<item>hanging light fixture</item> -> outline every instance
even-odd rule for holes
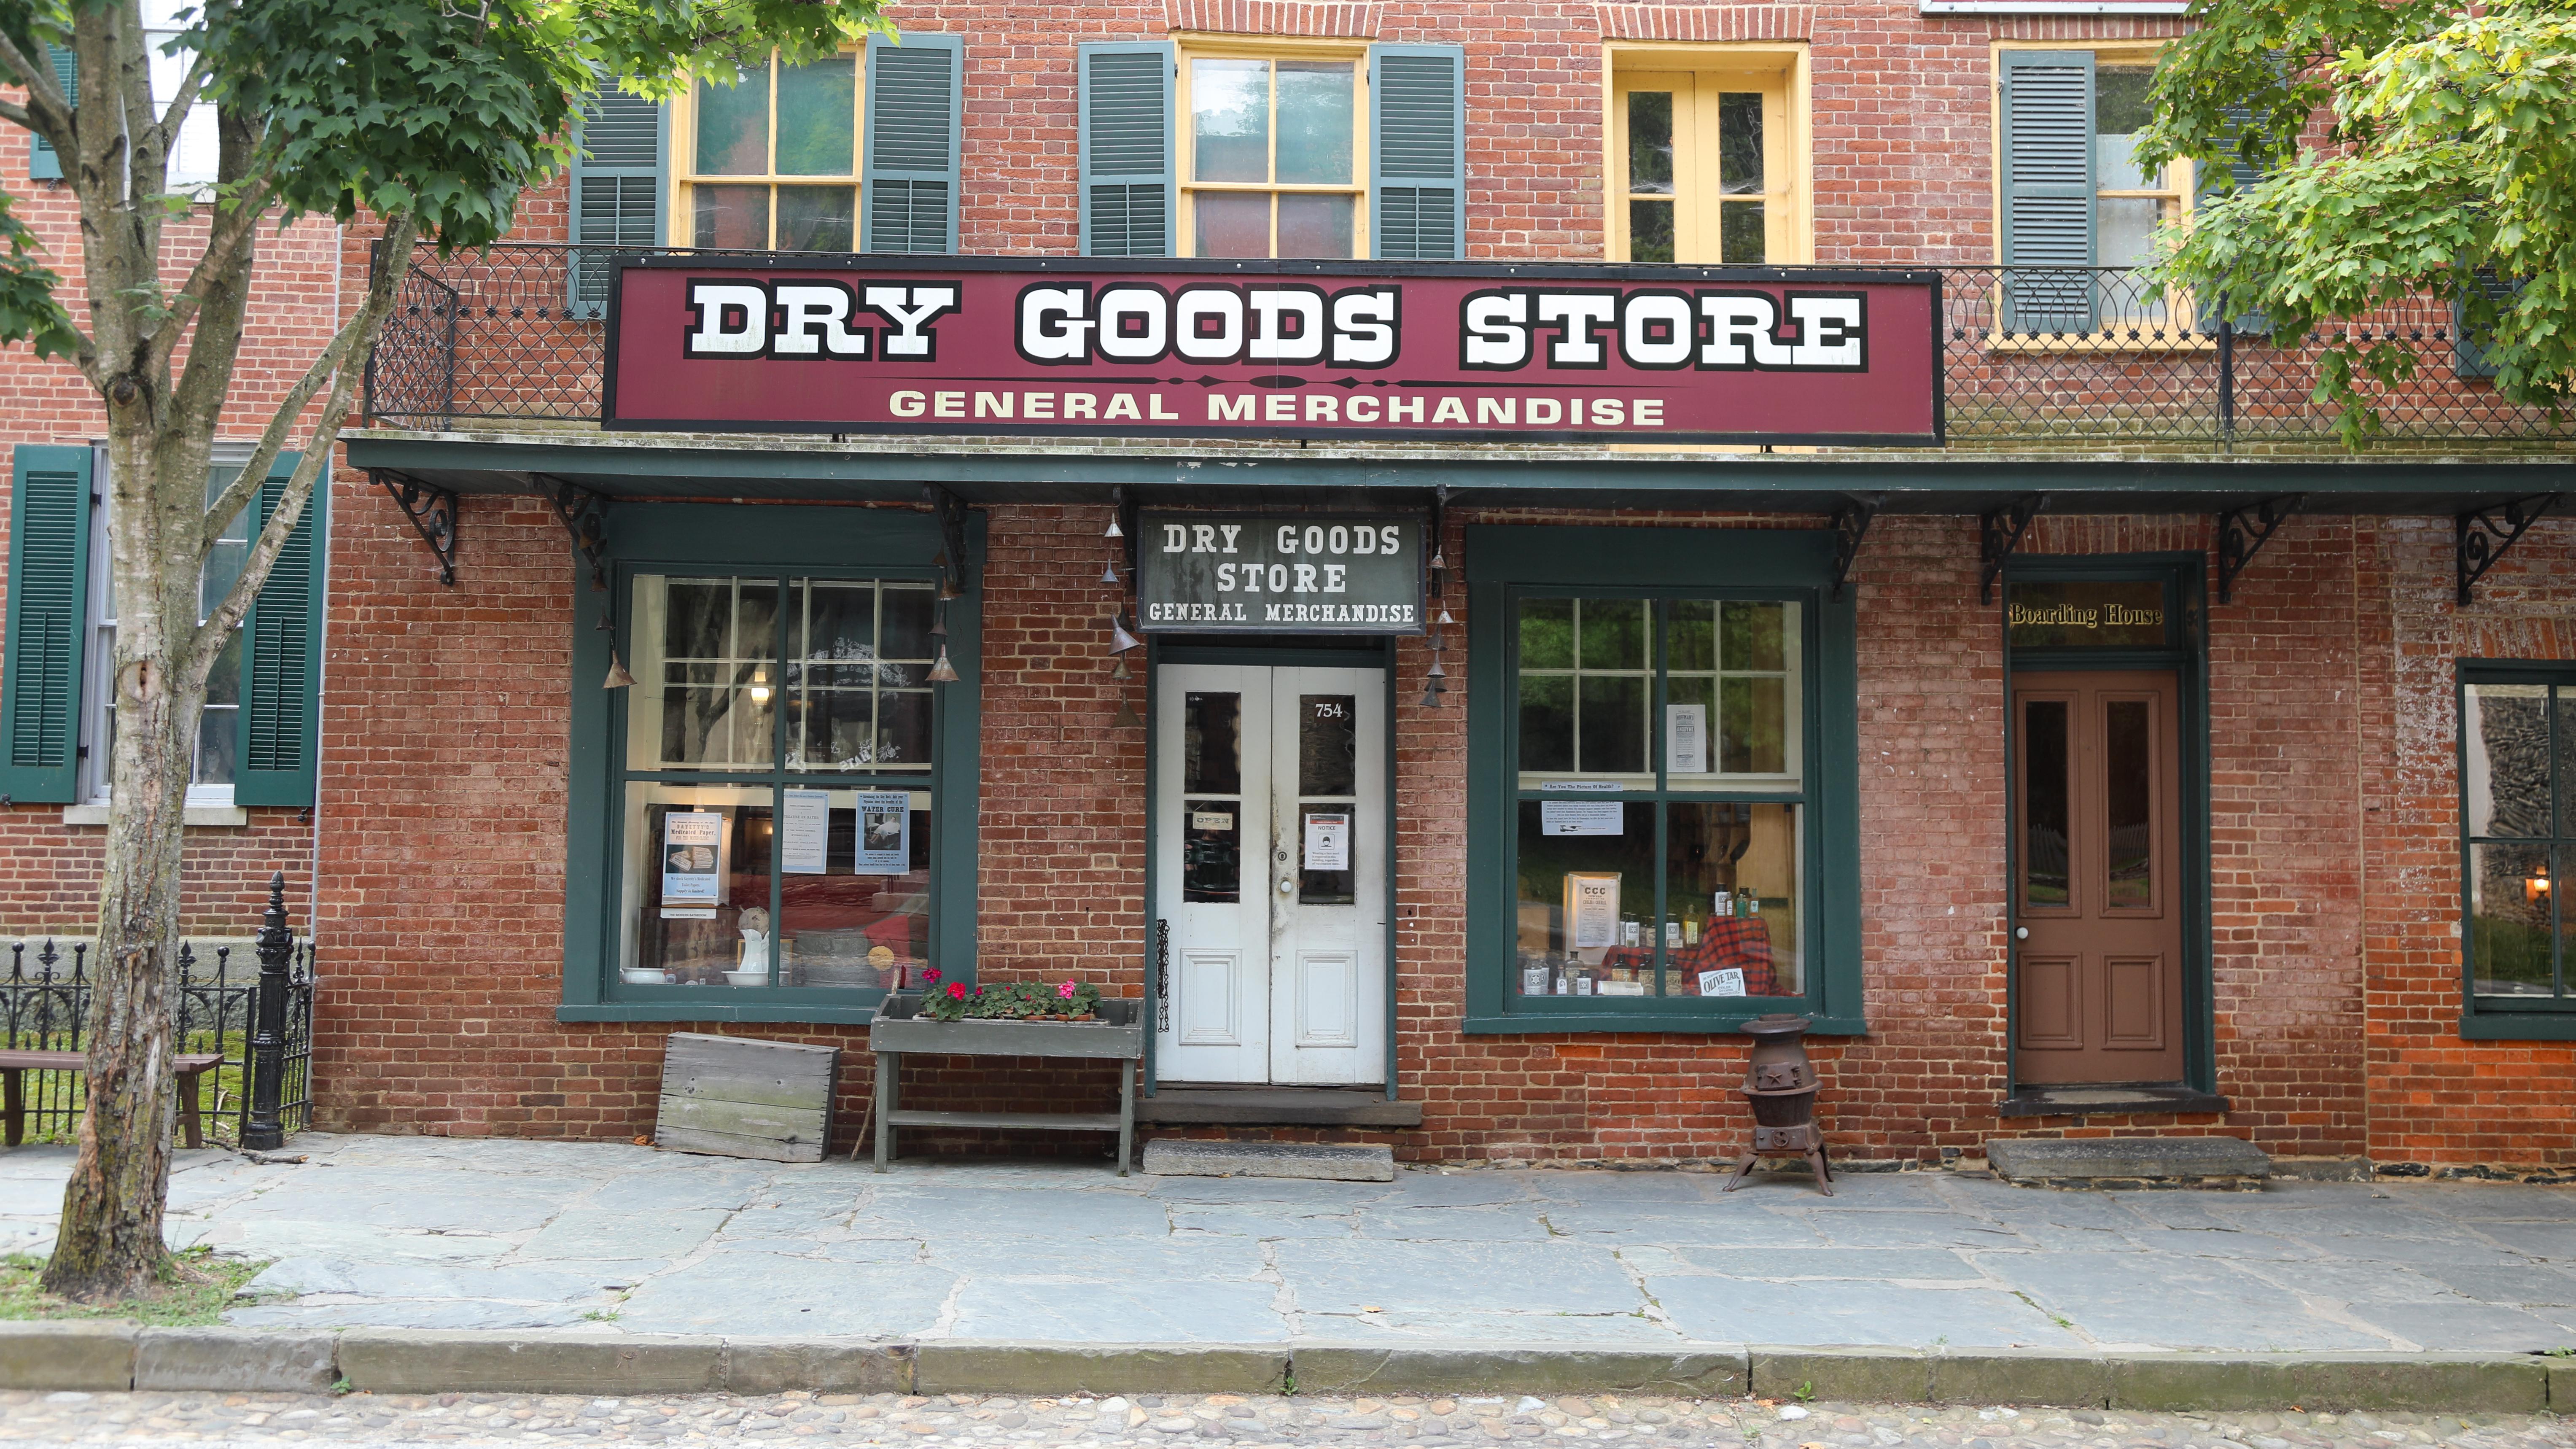
[[[1117,507],[1113,504],[1108,525],[1102,537],[1112,540],[1122,539],[1125,535],[1119,521]]]
[[[748,692],[751,699],[755,704],[765,704],[769,702],[773,692],[766,678],[765,668],[756,668]]]
[[[623,664],[616,652],[612,648],[612,663],[602,684],[603,689],[615,689],[628,687],[634,684],[634,679]]]

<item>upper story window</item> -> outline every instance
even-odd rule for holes
[[[785,65],[776,58],[730,87],[702,79],[694,85],[688,168],[679,179],[686,192],[692,244],[705,247],[823,251],[855,251],[860,124],[857,55],[847,53],[799,65]]]
[[[1653,50],[1615,50],[1608,125],[1611,177],[1608,234],[1612,260],[1643,263],[1754,264],[1801,261],[1807,254],[1802,188],[1803,146],[1792,104],[1804,58],[1797,50]]]
[[[1463,257],[1465,58],[1459,47],[1272,42],[1227,37],[1166,42],[1102,42],[1080,47],[1081,223],[1084,255],[1352,259],[1455,259]]]
[[[1186,64],[1187,176],[1183,192],[1194,256],[1241,258],[1283,257],[1345,259],[1358,255],[1364,193],[1360,60],[1233,56],[1190,56]]]
[[[95,706],[83,755],[85,800],[102,804],[108,801],[112,776],[116,690],[112,687],[118,612],[110,562],[116,520],[109,506],[113,491],[102,488],[99,527],[93,531],[92,594],[89,651],[91,679],[85,693]],[[191,756],[189,805],[222,807],[234,805],[234,782],[240,742],[241,632],[237,627],[210,671]],[[199,581],[199,623],[231,591],[248,558],[252,509],[246,508],[226,525],[208,557]],[[237,479],[250,450],[245,446],[220,446],[205,487],[209,504]]]
[[[2152,47],[2095,50],[2005,50],[1999,54],[2000,215],[1998,231],[2005,274],[2007,329],[2024,332],[2089,332],[2112,320],[2188,325],[2185,301],[2129,271],[2051,271],[2046,268],[2140,268],[2152,259],[2151,237],[2157,227],[2189,217],[2195,168],[2188,160],[2148,170],[2135,159],[2135,141],[2151,116]]]
[[[2576,872],[2576,664],[2462,663],[2459,704],[2464,891],[2468,928],[2461,932],[2472,1015],[2576,1009],[2576,915],[2570,915],[2562,883]]]

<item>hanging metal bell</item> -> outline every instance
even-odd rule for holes
[[[1134,710],[1131,703],[1122,695],[1120,699],[1117,713],[1113,722],[1113,727],[1124,728],[1142,728],[1145,722]]]
[[[1122,654],[1142,646],[1142,641],[1129,631],[1125,626],[1122,615],[1113,615],[1111,649],[1114,654]]]
[[[1436,680],[1445,679],[1446,673],[1439,659],[1435,657],[1432,661],[1425,678]]]
[[[1104,565],[1104,572],[1099,582],[1106,586],[1114,588],[1119,587],[1121,583],[1113,562]]]
[[[940,683],[958,682],[960,677],[950,661],[944,642],[927,676],[929,682]]]
[[[1115,663],[1110,678],[1119,681],[1128,681],[1134,677],[1124,652],[1113,655]]]
[[[613,649],[611,666],[603,682],[603,689],[617,689],[631,686],[636,682]]]
[[[1103,537],[1107,539],[1120,539],[1125,536],[1117,515],[1117,509],[1113,507],[1109,523]]]

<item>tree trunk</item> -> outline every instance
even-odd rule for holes
[[[184,811],[205,680],[178,666],[197,630],[200,554],[193,542],[203,516],[202,489],[156,488],[162,477],[205,477],[204,446],[157,436],[147,423],[111,418],[111,572],[117,600],[111,799],[87,1029],[86,1106],[79,1123],[77,1160],[66,1188],[57,1245],[42,1278],[46,1290],[81,1301],[104,1302],[150,1291],[166,1258],[162,1224],[175,1117],[172,1024],[167,995],[179,945]]]

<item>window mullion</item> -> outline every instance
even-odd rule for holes
[[[1667,938],[1669,845],[1667,836],[1668,748],[1664,735],[1669,626],[1669,600],[1649,600],[1649,673],[1648,745],[1654,782],[1652,845],[1654,868],[1653,940],[1655,969],[1655,998],[1660,1001],[1669,995]]]

